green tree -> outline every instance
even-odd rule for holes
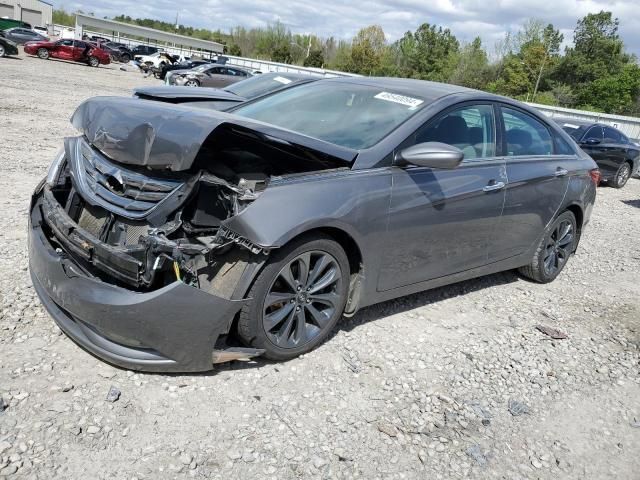
[[[68,13],[62,5],[59,9],[53,9],[52,20],[54,24],[69,26],[75,26],[75,14]]]
[[[396,43],[395,47],[397,54],[399,72],[404,76],[429,80],[444,81],[450,77],[453,64],[452,57],[458,53],[459,43],[455,36],[447,29],[424,23],[414,32],[408,32]]]
[[[315,50],[310,50],[309,55],[304,61],[303,64],[306,67],[313,67],[322,68],[324,65],[324,56],[322,50],[317,49]]]
[[[227,51],[228,54],[232,56],[242,56],[242,51],[240,47],[235,43],[232,43],[232,44],[228,46]]]
[[[448,82],[455,84],[472,88],[476,88],[480,89],[486,86],[489,65],[487,55],[485,51],[482,47],[481,39],[477,36],[471,43],[463,46],[458,55],[451,57],[455,59],[455,66]]]
[[[383,55],[386,48],[386,40],[384,32],[379,25],[371,25],[360,30],[354,38],[352,42],[350,56],[347,67],[350,71],[366,75],[372,75],[377,73],[381,69]]]
[[[636,115],[640,113],[640,109],[638,103],[640,96],[640,66],[631,63],[626,65],[619,71],[613,74],[599,78],[592,82],[584,86],[581,92],[581,97],[585,103],[592,105],[598,109],[608,113],[632,115]]]

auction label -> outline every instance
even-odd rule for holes
[[[287,84],[291,83],[291,80],[281,76],[276,76],[278,77],[274,77],[274,80],[281,83],[286,85]]]
[[[424,101],[420,99],[410,97],[391,93],[387,92],[382,92],[374,96],[375,98],[396,103],[408,106],[408,107],[415,108],[422,104]]]

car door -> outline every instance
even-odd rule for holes
[[[90,44],[83,41],[73,40],[72,59],[76,61],[84,60],[91,48]]]
[[[603,128],[601,125],[593,125],[582,136],[578,143],[582,150],[586,152],[598,165],[604,158],[602,147],[603,139],[604,141]]]
[[[434,141],[450,144],[461,149],[466,156],[457,168],[449,170],[412,166],[397,166],[392,169],[392,191],[388,227],[388,241],[382,256],[378,290],[382,291],[417,283],[479,267],[487,263],[488,244],[499,223],[504,201],[504,189],[506,185],[505,160],[496,156],[496,125],[493,105],[489,103],[468,103],[450,108],[426,123],[405,141],[397,151],[415,144]]]
[[[55,43],[54,47],[50,49],[50,56],[66,60],[73,60],[73,39],[63,39]]]
[[[614,176],[620,167],[627,159],[627,149],[628,145],[623,140],[622,134],[617,130],[611,127],[605,126],[603,129],[603,139],[601,144],[599,145],[600,159],[597,163],[604,178],[610,178]]]
[[[580,161],[572,148],[542,120],[531,113],[510,105],[503,105],[499,107],[500,112],[499,119],[503,140],[501,148],[505,158],[508,183],[505,195],[505,203],[499,229],[495,232],[488,257],[493,262],[523,254],[538,242],[546,227],[557,213],[563,201],[567,191],[571,174],[579,168]]]
[[[217,66],[209,69],[204,72],[204,75],[201,80],[201,86],[208,87],[213,87],[217,88],[225,85],[226,73],[227,68],[223,67]]]

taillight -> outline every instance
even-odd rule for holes
[[[591,169],[589,173],[591,178],[594,183],[597,187],[600,183],[601,179],[601,174],[600,170],[596,168],[597,169]]]

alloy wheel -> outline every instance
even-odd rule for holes
[[[42,59],[47,59],[49,58],[49,54],[48,50],[44,48],[40,48],[37,52],[37,56]]]
[[[4,57],[5,55],[5,50],[4,46],[0,44],[0,57]]]
[[[628,163],[625,162],[620,168],[616,176],[616,183],[619,188],[623,187],[627,182],[629,178],[631,173],[631,169]]]
[[[338,261],[329,253],[322,251],[309,251],[299,255],[287,263],[279,272],[267,293],[263,306],[263,328],[271,342],[281,348],[296,348],[308,343],[323,332],[341,305],[342,273]]]
[[[199,85],[199,83],[197,81],[193,80],[188,80],[185,84],[185,86],[192,87],[198,87]]]
[[[545,251],[543,261],[546,275],[554,275],[563,268],[569,257],[574,240],[574,228],[572,222],[568,220],[564,220],[557,224],[549,236],[545,247]]]
[[[99,65],[99,61],[98,58],[91,56],[89,59],[89,65],[92,67],[96,67]]]

